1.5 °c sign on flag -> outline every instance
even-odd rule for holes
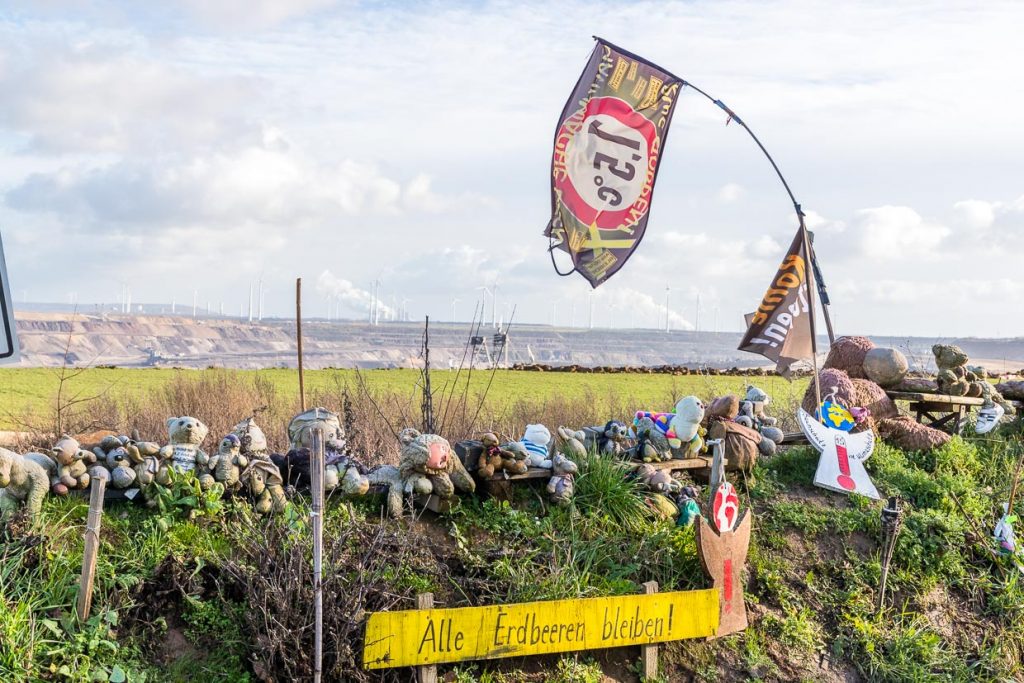
[[[622,267],[642,239],[646,227],[657,171],[682,80],[637,56],[598,39],[597,45],[563,110],[555,136],[552,164],[552,218],[544,234],[552,239],[552,245],[570,253],[575,268],[596,288]]]

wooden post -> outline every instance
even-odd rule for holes
[[[658,675],[658,644],[641,645],[643,674],[645,680],[655,680]],[[659,584],[653,580],[642,584],[644,590],[644,594],[653,594],[658,592]]]
[[[435,664],[434,665],[422,666],[417,667],[417,677],[418,683],[437,683],[437,672]],[[428,609],[432,609],[434,605],[433,593],[423,593],[417,595],[417,609],[423,610]]]
[[[323,518],[324,498],[324,437],[321,428],[314,428],[312,432],[312,447],[310,469],[310,479],[312,503],[311,508],[311,517],[313,532],[314,596],[315,622],[314,636],[315,640],[314,683],[320,683],[322,674],[323,620],[322,591]]]
[[[816,323],[815,318],[815,288],[811,287],[814,279],[814,267],[808,268],[805,263],[805,280],[807,300],[812,351],[813,383],[816,398],[815,409],[819,421],[824,423],[824,417],[821,413],[821,395],[817,355]],[[805,226],[802,212],[799,212],[800,227],[803,237],[804,251],[808,261],[812,260],[812,253],[808,232]]]
[[[707,509],[710,516],[714,506],[715,497],[719,487],[725,480],[725,476],[724,469],[725,465],[724,450],[724,438],[706,442],[713,447],[713,456],[710,473],[708,481],[709,496]]]
[[[423,417],[423,430],[425,433],[434,434],[435,430],[432,401],[432,394],[430,372],[429,322],[429,315],[425,320],[423,343],[424,366],[423,373],[423,398],[422,407]]]
[[[296,283],[296,321],[297,353],[300,405],[300,412],[305,412],[304,376],[303,375],[303,353],[302,342],[301,319],[301,278],[297,278]]]
[[[84,548],[82,568],[79,590],[77,598],[77,614],[80,621],[86,621],[90,613],[99,542],[105,490],[105,479],[94,478],[91,483],[89,509],[86,528],[84,536]]]

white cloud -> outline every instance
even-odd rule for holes
[[[738,200],[744,195],[744,190],[740,185],[733,183],[728,183],[720,188],[716,194],[718,201],[725,203],[730,203]]]
[[[851,229],[852,233],[858,235],[860,250],[865,256],[882,260],[894,260],[927,257],[932,254],[935,250],[950,233],[950,229],[943,225],[926,222],[913,208],[902,206],[882,206],[857,211]]]
[[[180,0],[181,4],[192,14],[208,25],[225,30],[256,29],[271,27],[291,19],[302,17],[314,12],[339,4],[336,0],[217,0],[213,2],[206,0]]]
[[[992,226],[994,222],[997,205],[990,202],[978,200],[965,200],[957,202],[953,205],[957,224],[961,225],[970,230],[983,230]]]

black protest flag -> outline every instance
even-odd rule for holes
[[[801,226],[757,310],[747,316],[748,328],[739,346],[739,350],[756,353],[776,362],[778,373],[788,377],[790,366],[798,360],[812,360],[814,356],[813,329],[813,303],[808,298],[809,289],[807,278],[812,276],[806,249],[808,241],[805,227]]]
[[[555,246],[571,254],[574,268],[596,288],[620,269],[640,243],[647,224],[656,176],[682,80],[645,60],[597,38],[597,44],[561,115],[555,136],[552,163],[552,217],[544,233]]]

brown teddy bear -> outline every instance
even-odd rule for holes
[[[477,467],[477,472],[480,477],[485,478],[490,478],[497,472],[501,471],[504,459],[511,456],[514,461],[514,455],[512,455],[500,447],[498,437],[494,434],[489,432],[482,435],[480,439],[483,448],[478,458]]]

